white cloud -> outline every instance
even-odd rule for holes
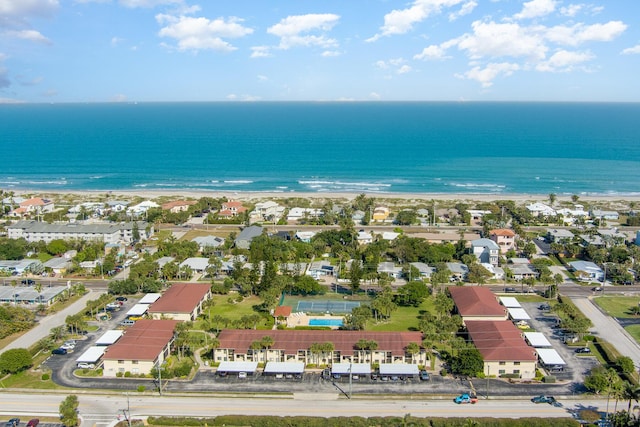
[[[549,59],[540,63],[536,66],[536,70],[544,72],[565,72],[572,71],[576,66],[593,59],[594,55],[589,52],[576,52],[563,50],[559,50],[552,55]]]
[[[375,92],[371,92],[368,97],[370,99],[375,100],[379,100],[381,99],[381,95]]]
[[[59,0],[0,0],[0,18],[15,18],[22,19],[32,17],[44,17],[51,16],[59,7]],[[3,20],[4,19],[0,19],[0,26]]]
[[[258,75],[257,77],[259,81],[267,81],[269,80],[267,76],[263,75]]]
[[[475,8],[477,6],[477,2],[473,0],[472,0],[463,4],[459,10],[451,13],[449,15],[449,21],[453,21],[459,18],[460,17],[470,14]]]
[[[432,15],[440,13],[443,8],[452,7],[464,2],[464,0],[414,0],[410,7],[405,9],[393,10],[384,16],[384,23],[379,33],[368,39],[366,41],[370,42],[378,40],[380,37],[393,35],[404,34],[412,30],[414,25],[423,21]],[[474,3],[472,0],[465,3]]]
[[[15,104],[24,103],[24,101],[19,100],[11,98],[4,98],[0,97],[0,104]]]
[[[329,31],[336,25],[340,18],[340,15],[330,14],[308,14],[302,15],[289,16],[283,19],[278,23],[268,28],[267,33],[274,35],[280,38],[279,49],[288,49],[299,46],[307,47],[312,46],[319,46],[325,48],[332,48],[338,45],[337,41],[327,37],[324,33]],[[311,35],[310,32],[319,32],[321,35]]]
[[[112,37],[110,43],[112,47],[116,47],[121,43],[125,41],[125,39],[117,37]]]
[[[522,27],[516,23],[506,23],[484,22],[476,21],[472,24],[473,34],[466,34],[458,39],[458,48],[467,52],[471,59],[477,59],[485,57],[518,57],[536,59],[543,59],[548,49],[545,45],[543,39],[538,35],[531,33],[526,27]]]
[[[439,45],[431,45],[425,48],[424,48],[422,52],[418,54],[414,55],[413,59],[420,60],[441,60],[450,58],[450,56],[446,56],[446,49]]]
[[[262,58],[271,57],[272,55],[270,52],[270,47],[268,46],[253,46],[255,47],[251,47],[252,53],[249,58]]]
[[[621,21],[610,21],[603,24],[599,23],[588,25],[581,23],[570,26],[561,25],[552,27],[540,27],[535,29],[544,34],[544,37],[548,40],[561,45],[576,46],[586,42],[596,41],[601,42],[606,42],[611,41],[623,33],[628,26]]]
[[[321,56],[326,57],[334,57],[342,55],[342,53],[341,51],[333,50],[328,50],[323,52],[322,52]]]
[[[571,4],[567,6],[565,6],[560,8],[560,13],[565,16],[572,17],[576,16],[584,7],[584,5],[582,4]]]
[[[629,48],[624,49],[621,53],[626,55],[633,54],[640,54],[640,44],[637,45]]]
[[[493,86],[493,80],[500,75],[505,76],[509,76],[513,74],[513,72],[519,70],[520,66],[518,64],[503,62],[505,63],[489,63],[483,68],[477,66],[468,71],[463,74],[457,76],[459,77],[477,81],[481,84],[483,88],[487,88]]]
[[[412,71],[412,67],[408,65],[404,64],[406,65],[402,65],[397,71],[398,74],[404,74],[408,73]]]
[[[181,16],[177,17],[170,15],[161,14],[156,16],[156,20],[161,24],[168,24],[159,31],[159,36],[172,38],[177,40],[177,48],[181,51],[188,51],[211,50],[225,52],[236,50],[234,46],[223,39],[227,38],[238,38],[253,33],[253,29],[245,27],[241,24],[243,20],[236,17],[210,19],[203,17],[193,17]]]
[[[536,18],[548,15],[555,11],[556,4],[556,0],[532,0],[523,4],[523,8],[521,12],[514,15],[513,17],[518,20],[525,19],[529,19]]]
[[[17,31],[8,31],[4,34],[9,37],[21,39],[39,43],[47,44],[51,44],[51,41],[40,33],[39,31],[33,30],[21,30]]]

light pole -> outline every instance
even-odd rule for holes
[[[350,360],[349,367],[349,389],[348,398],[351,399],[352,395],[352,363]]]

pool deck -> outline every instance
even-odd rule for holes
[[[305,313],[301,312],[293,312],[287,319],[287,328],[293,328],[297,326],[308,326],[311,319],[321,319],[325,320],[334,319],[338,319],[343,320],[344,316],[320,315],[309,316]],[[339,326],[328,326],[332,329],[339,329]]]

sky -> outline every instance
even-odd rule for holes
[[[553,101],[640,102],[640,0],[225,0],[0,0],[0,103],[232,101]]]

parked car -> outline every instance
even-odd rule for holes
[[[421,370],[419,376],[420,380],[425,381],[431,380],[430,379],[430,377],[427,371],[425,370]]]
[[[128,298],[123,296],[119,296],[114,299],[117,301],[119,301],[124,302],[128,300]]]
[[[458,404],[474,404],[478,401],[476,396],[468,394],[469,393],[464,393],[454,398],[454,402]]]
[[[539,305],[538,309],[540,310],[547,311],[545,310],[550,310],[550,305],[545,303],[544,303],[540,305]]]
[[[66,343],[59,347],[62,349],[68,350],[66,351],[73,350],[75,348],[75,344],[68,344]]]
[[[121,326],[127,326],[125,327],[131,326],[135,324],[135,321],[130,319],[126,319],[121,322],[120,323]]]
[[[30,279],[23,279],[21,282],[22,285],[26,285],[30,286],[35,285],[36,282],[34,280]]]
[[[505,287],[504,290],[505,293],[515,293],[517,292],[516,288],[512,287]]]
[[[37,427],[40,421],[36,418],[33,418],[35,419],[31,419],[27,424],[26,427]]]
[[[238,374],[238,378],[241,379],[247,378],[247,372],[239,372]]]
[[[59,348],[52,350],[52,354],[61,355],[66,355],[68,353],[67,349],[62,348]]]
[[[95,367],[96,366],[92,363],[88,363],[80,362],[82,363],[78,363],[77,367],[81,369],[94,369]]]
[[[526,321],[522,320],[521,320],[517,322],[516,325],[519,329],[529,329],[529,325]]]
[[[575,350],[575,353],[582,354],[587,354],[591,353],[591,351],[589,347],[582,347],[584,348],[579,348]]]
[[[5,427],[16,427],[19,425],[20,421],[20,419],[18,418],[11,418],[5,425]]]

